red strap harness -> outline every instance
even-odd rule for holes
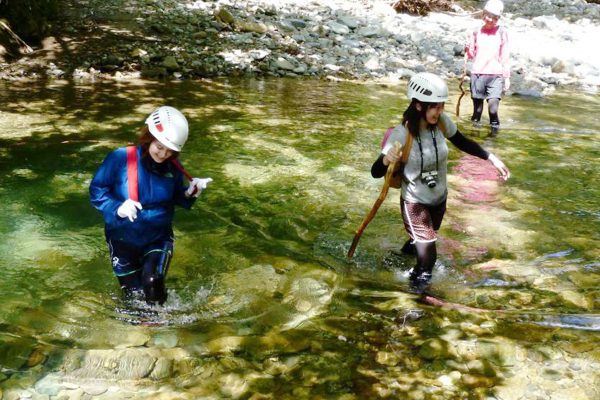
[[[136,146],[129,146],[126,148],[127,152],[127,168],[128,190],[128,198],[134,201],[139,201],[138,181],[137,148]]]
[[[129,199],[139,202],[138,173],[138,167],[137,146],[126,146],[127,156],[127,168],[128,190],[128,195]],[[182,166],[178,159],[173,158],[171,161],[174,166],[191,182],[193,178]]]

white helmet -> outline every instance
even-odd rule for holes
[[[170,149],[179,152],[182,150],[183,146],[187,140],[189,130],[187,121],[184,115],[178,110],[169,106],[161,106],[153,111],[148,117],[145,122],[147,125],[151,134],[164,145]]]
[[[503,2],[500,0],[488,0],[484,7],[484,10],[498,17],[500,17],[503,11],[504,7]]]
[[[422,102],[436,103],[448,101],[448,88],[444,80],[438,76],[432,73],[422,72],[423,73],[418,73],[412,76],[408,84],[407,96],[409,100],[416,99]]]

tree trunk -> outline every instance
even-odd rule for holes
[[[4,20],[0,20],[0,60],[4,61],[4,58],[7,56],[15,57],[20,54],[27,54],[33,52],[32,48],[16,34]]]

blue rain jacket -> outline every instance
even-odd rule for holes
[[[138,211],[137,218],[132,222],[127,218],[122,218],[117,215],[117,209],[128,197],[127,160],[126,147],[120,148],[108,154],[92,179],[89,190],[92,205],[102,213],[105,223],[105,232],[107,240],[120,240],[136,246],[144,246],[156,241],[168,239],[172,236],[172,223],[174,216],[174,206],[178,205],[188,209],[193,205],[195,197],[186,198],[184,193],[187,188],[184,184],[183,174],[170,163],[164,167],[168,171],[163,175],[153,172],[143,165],[154,162],[150,160],[142,162],[141,146],[137,146],[137,151],[139,200],[142,205],[143,209]]]

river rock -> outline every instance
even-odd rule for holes
[[[160,380],[165,379],[171,376],[171,374],[173,367],[173,361],[166,358],[160,357],[156,362],[153,369],[151,375],[150,373],[150,378],[154,380]]]
[[[246,378],[234,373],[225,374],[220,377],[219,380],[221,391],[226,397],[230,398],[237,399],[241,397],[248,392],[249,386],[249,382]]]
[[[129,349],[120,351],[102,350],[90,350],[85,354],[81,368],[72,372],[72,376],[84,378],[91,377],[109,379],[142,379],[150,374],[157,359],[144,350],[135,350]]]
[[[451,344],[441,339],[435,338],[426,340],[421,346],[418,355],[427,360],[454,358],[456,356],[456,352]]]
[[[177,60],[174,56],[168,56],[163,59],[162,66],[166,68],[169,71],[174,71],[180,68],[179,64]]]
[[[276,60],[276,64],[277,68],[290,71],[296,69],[295,65],[286,59],[282,57],[278,57]]]
[[[235,18],[231,12],[225,7],[222,7],[217,10],[216,15],[215,15],[218,21],[224,24],[229,25],[233,25],[235,22]]]
[[[494,386],[495,380],[487,377],[473,375],[469,374],[464,374],[461,378],[462,383],[467,387],[471,388],[490,387]]]
[[[61,388],[61,381],[59,377],[52,374],[48,374],[38,381],[35,384],[34,388],[38,393],[47,395],[52,396],[56,396]]]
[[[350,32],[350,28],[347,26],[343,24],[333,21],[332,21],[327,25],[331,30],[332,32],[337,34],[344,35],[348,34]]]
[[[239,336],[228,336],[214,339],[210,341],[206,344],[206,347],[210,353],[219,354],[230,353],[239,349],[240,349],[246,338]]]

